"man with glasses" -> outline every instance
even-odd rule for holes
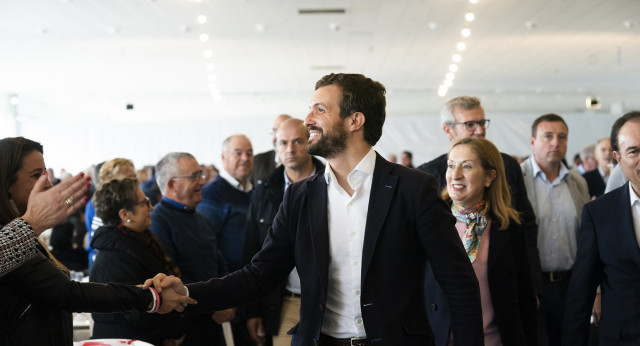
[[[152,224],[150,229],[158,237],[167,253],[181,270],[183,282],[196,282],[215,277],[221,277],[228,273],[226,264],[219,250],[215,230],[205,217],[195,211],[196,207],[202,200],[202,189],[205,183],[203,171],[194,157],[189,153],[174,152],[166,155],[156,164],[156,178],[162,194],[161,201],[155,207],[151,214]],[[194,345],[224,345],[220,324],[231,320],[235,314],[235,309],[228,309],[209,314],[191,316],[184,319],[186,331],[183,346]]]
[[[539,255],[537,244],[538,229],[534,212],[532,206],[529,201],[520,166],[517,161],[508,154],[502,153],[507,181],[510,187],[512,206],[520,213],[527,239],[528,253],[532,274],[532,280],[535,292],[539,296],[542,290],[542,284]],[[470,137],[479,138],[485,138],[486,132],[490,124],[490,120],[485,118],[485,113],[478,98],[471,96],[460,96],[447,101],[441,111],[441,122],[444,132],[451,142]],[[446,187],[445,177],[447,166],[447,154],[446,153],[431,161],[420,165],[417,169],[435,175],[441,190]]]

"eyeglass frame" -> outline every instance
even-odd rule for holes
[[[469,131],[473,131],[479,126],[486,130],[488,128],[489,128],[490,123],[490,119],[485,119],[477,121],[457,122],[452,122],[446,123],[451,126],[458,125],[464,125],[466,130]],[[469,126],[474,126],[470,129]]]
[[[192,180],[200,178],[200,179],[204,179],[206,178],[206,174],[204,170],[200,170],[192,174],[183,176],[177,176],[169,178],[171,179],[188,179]]]
[[[145,197],[145,199],[139,202],[135,203],[134,202],[134,206],[141,205],[146,203],[147,208],[151,208],[153,206],[151,202],[149,197]]]

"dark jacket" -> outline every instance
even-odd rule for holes
[[[90,282],[115,282],[127,284],[139,284],[159,273],[165,272],[164,259],[159,258],[151,249],[140,242],[124,234],[119,228],[103,226],[97,229],[92,240],[91,246],[98,251],[90,276]],[[93,313],[92,317],[95,322],[93,330],[93,338],[118,338],[142,340],[157,345],[161,345],[165,339],[180,339],[184,333],[182,319],[176,311],[163,315],[134,311],[132,312],[107,314]]]
[[[129,311],[133,310],[146,311],[152,303],[152,297],[150,293],[134,286],[117,284],[80,283],[73,281],[49,259],[42,253],[0,279],[0,345],[20,346],[47,345],[57,346],[73,344],[71,312],[85,312],[89,311],[102,312]]]
[[[258,154],[254,156],[254,166],[249,179],[255,187],[260,181],[261,181],[267,178],[276,168],[276,164],[275,160],[276,156],[275,150],[271,150]]]
[[[590,197],[599,197],[603,195],[606,188],[606,185],[600,173],[599,168],[594,170],[590,171],[583,174],[582,177],[586,180],[589,192]]]
[[[479,345],[483,344],[482,317],[477,279],[454,227],[455,220],[445,202],[440,198],[434,178],[417,170],[390,163],[377,154],[373,176],[363,245],[360,305],[367,338],[376,346],[392,346],[433,345],[433,335],[427,316],[424,297],[424,283],[428,258],[451,306],[454,334],[459,345]],[[223,278],[188,285],[191,296],[199,302],[187,308],[196,311],[210,311],[242,304],[265,297],[279,287],[295,266],[300,274],[302,293],[300,321],[291,331],[293,335],[292,346],[315,345],[319,340],[327,298],[329,279],[330,245],[327,214],[327,184],[322,171],[305,180],[291,185],[285,193],[282,204],[261,250],[252,260],[252,264]]]
[[[527,241],[527,249],[532,276],[532,280],[536,294],[541,294],[542,290],[542,274],[540,264],[539,253],[537,245],[538,229],[535,213],[527,195],[527,190],[524,181],[521,167],[515,159],[505,153],[501,153],[502,158],[505,166],[506,179],[511,193],[511,200],[513,208],[520,213],[523,228]],[[418,169],[435,176],[441,191],[446,187],[447,154],[443,154],[435,159],[419,166]]]
[[[260,181],[253,191],[247,221],[245,227],[245,237],[243,249],[244,265],[250,264],[253,257],[261,248],[274,219],[283,198],[285,185],[284,172],[284,166],[280,165],[267,179]],[[282,296],[286,283],[285,281],[278,289],[263,300],[246,305],[245,310],[248,318],[259,317],[263,318],[263,326],[266,332],[271,335],[277,335],[279,330],[281,316]],[[316,173],[323,171],[325,166],[319,159],[312,158]]]
[[[490,294],[496,321],[503,346],[516,346],[537,345],[537,314],[536,301],[531,281],[531,276],[526,249],[526,238],[521,226],[511,220],[509,227],[505,230],[498,230],[498,224],[492,224],[491,228],[487,268]],[[429,316],[435,336],[437,346],[444,346],[448,344],[451,323],[447,301],[440,287],[434,278],[433,271],[429,265],[427,276],[427,307]]]
[[[611,345],[640,345],[640,255],[630,203],[629,182],[586,204],[583,209],[580,230],[578,236],[578,247],[567,294],[563,327],[563,346],[587,345],[592,307],[598,285],[601,287],[602,313],[598,328],[598,346]]]

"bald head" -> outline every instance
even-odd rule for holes
[[[307,152],[308,136],[308,132],[302,120],[292,118],[283,122],[276,131],[276,152],[281,163],[285,166],[285,170],[301,170],[311,165],[311,157]]]
[[[286,114],[282,114],[275,118],[275,119],[272,125],[272,130],[273,138],[272,140],[275,147],[276,141],[276,132],[280,125],[285,121],[292,118],[290,116]]]

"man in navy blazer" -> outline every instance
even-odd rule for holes
[[[352,74],[330,74],[319,80],[305,122],[310,133],[309,153],[327,158],[326,170],[289,187],[262,248],[248,266],[223,278],[187,286],[190,294],[199,303],[186,309],[194,312],[214,310],[224,306],[233,306],[264,297],[279,286],[295,266],[299,272],[301,283],[301,298],[300,321],[290,332],[293,345],[433,345],[433,335],[426,313],[424,287],[427,259],[447,298],[451,311],[453,335],[456,345],[483,345],[483,325],[478,283],[454,226],[455,220],[439,195],[436,181],[431,175],[388,162],[371,149],[382,134],[386,104],[384,86],[362,75]],[[154,286],[171,286],[184,290],[179,280],[159,274],[154,280]]]
[[[585,205],[583,211],[576,258],[567,296],[564,319],[563,345],[587,345],[590,318],[597,285],[601,287],[602,309],[598,329],[599,345],[640,345],[640,200],[638,196],[640,192],[640,112],[636,111],[628,113],[616,120],[612,128],[611,139],[614,157],[619,163],[629,182],[620,187]]]

